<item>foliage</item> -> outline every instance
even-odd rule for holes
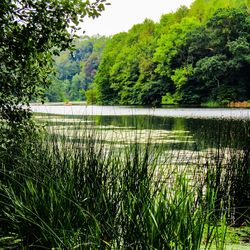
[[[249,11],[250,5],[249,0],[200,0],[195,0],[191,5],[189,13],[189,15],[197,17],[200,21],[205,22],[214,15],[214,14],[218,9],[223,8],[241,8],[248,9]]]
[[[250,27],[248,5],[245,1],[224,0],[220,1],[212,1],[196,0],[189,9],[183,5],[174,13],[166,14],[161,17],[160,24],[145,19],[144,23],[133,26],[127,33],[118,34],[111,38],[104,50],[103,56],[94,81],[94,87],[97,92],[97,102],[101,104],[143,104],[158,105],[162,103],[182,103],[197,104],[209,102],[216,102],[220,104],[225,104],[235,101],[245,101],[250,98],[249,79],[248,75],[249,69],[249,41]]]
[[[126,33],[119,33],[115,35],[107,42],[107,43],[104,51],[102,57],[100,64],[98,68],[97,74],[95,78],[95,86],[97,94],[97,97],[98,103],[106,104],[109,103],[111,104],[115,102],[115,100],[117,93],[114,89],[111,88],[110,78],[111,70],[112,65],[113,65],[118,52],[122,47],[123,42],[126,36]]]
[[[87,104],[95,104],[97,101],[97,95],[96,90],[92,88],[93,89],[90,89],[86,91],[85,92],[85,93]]]
[[[97,0],[93,2],[76,0],[53,0],[49,1],[43,0],[28,1],[24,0],[17,1],[11,0],[3,0],[0,4],[0,31],[0,62],[0,106],[1,118],[16,120],[20,109],[20,105],[28,105],[32,98],[39,98],[43,93],[42,87],[48,87],[49,81],[49,77],[52,67],[53,55],[58,54],[59,51],[69,48],[75,34],[78,25],[82,18],[87,15],[93,18],[98,17],[104,9],[105,0]],[[24,118],[20,114],[19,119]]]
[[[96,102],[100,104],[138,104],[159,106],[168,97],[171,103],[183,103],[196,104],[210,102],[225,104],[234,101],[245,101],[249,99],[250,88],[248,82],[249,60],[249,26],[249,2],[244,0],[237,1],[233,0],[195,0],[189,9],[183,5],[175,12],[162,15],[160,22],[155,23],[147,19],[142,23],[133,26],[128,32],[115,35],[111,38],[99,37],[80,37],[74,41],[74,50],[62,52],[58,56],[54,56],[58,51],[69,47],[73,37],[69,31],[69,27],[75,32],[81,18],[78,14],[82,11],[82,16],[87,15],[94,17],[104,8],[103,1],[98,0],[91,4],[87,2],[79,4],[71,5],[71,1],[55,2],[48,2],[40,0],[28,4],[26,10],[25,3],[21,1],[20,11],[15,3],[11,4],[3,3],[1,26],[3,30],[1,37],[2,48],[0,52],[3,59],[1,65],[1,78],[3,83],[0,88],[2,117],[15,119],[20,109],[19,104],[27,104],[32,100],[38,100],[45,90],[45,100],[50,101],[85,100],[89,89],[89,97],[93,97],[91,103]],[[55,58],[54,68],[56,75],[51,74],[52,62]],[[68,19],[61,15],[64,10]]]
[[[187,46],[187,35],[192,32],[199,28],[200,25],[197,19],[193,18],[185,18],[179,23],[175,24],[171,26],[167,34],[163,34],[158,41],[158,46],[154,55],[154,59],[157,64],[156,72],[166,77],[167,77],[168,92],[171,92],[175,91],[175,100],[178,102],[181,98],[181,93],[179,93],[182,86],[186,84],[188,75],[192,75],[192,65],[190,65],[186,59],[188,55]],[[181,62],[182,66],[178,68]]]
[[[73,43],[74,48],[73,52],[68,50],[60,53],[60,55],[55,57],[54,68],[56,74],[51,77],[52,84],[49,88],[45,90],[45,95],[46,101],[53,101],[51,102],[68,100],[73,101],[79,101],[87,99],[85,95],[87,89],[91,88],[92,82],[97,70],[103,49],[104,49],[107,38],[99,36],[87,37],[89,36],[83,36],[75,39]]]
[[[154,71],[155,67],[155,64],[152,59],[156,44],[154,34],[155,36],[155,24],[150,20],[146,19],[144,23],[133,26],[127,34],[123,33],[114,36],[109,42],[103,54],[102,60],[95,80],[95,86],[97,90],[99,103],[139,104],[144,104],[161,103],[161,96],[164,92],[165,87],[160,78]]]
[[[189,55],[193,63],[194,73],[192,77],[190,77],[190,84],[203,101],[210,100],[221,102],[225,101],[229,102],[238,100],[239,101],[247,100],[249,97],[249,86],[247,73],[249,69],[249,33],[250,35],[249,17],[248,12],[242,10],[230,9],[218,10],[204,28],[200,30],[200,37],[206,37],[206,42],[198,44],[196,41],[196,34],[190,34],[190,48]],[[198,84],[201,88],[197,88]],[[195,52],[195,50],[200,52]]]

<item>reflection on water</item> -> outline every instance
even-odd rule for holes
[[[36,119],[43,123],[46,123],[51,132],[60,135],[65,135],[72,140],[80,137],[87,131],[94,131],[95,136],[100,139],[103,143],[115,145],[120,148],[121,146],[136,142],[139,143],[151,143],[160,146],[166,150],[187,150],[191,152],[200,152],[209,150],[215,152],[217,148],[234,149],[238,150],[245,149],[248,145],[250,134],[250,120],[224,119],[202,119],[165,117],[149,116],[115,116],[99,115],[95,116],[63,115],[59,115],[37,114]]]
[[[73,137],[77,130],[81,134],[84,129],[94,129],[96,134],[108,143],[119,144],[126,144],[136,141],[140,143],[147,143],[150,136],[150,142],[156,144],[161,144],[164,148],[173,149],[199,151],[207,149],[220,147],[240,149],[246,147],[246,140],[249,140],[250,109],[210,108],[159,108],[155,109],[118,106],[94,106],[78,105],[72,106],[56,105],[35,105],[30,108],[35,112],[41,112],[35,117],[42,122],[46,122],[48,126],[53,126],[54,133],[63,135],[67,129],[68,137]]]
[[[130,152],[134,152],[133,149],[134,141],[139,149],[145,151],[145,145],[150,142],[153,148],[149,155],[149,164],[157,158],[157,167],[154,173],[154,177],[156,181],[164,181],[165,184],[171,186],[178,176],[184,174],[189,181],[190,185],[198,182],[202,186],[206,181],[208,169],[213,170],[214,179],[211,185],[218,187],[218,197],[223,200],[224,204],[228,204],[229,198],[231,198],[229,207],[234,208],[231,217],[232,221],[240,221],[237,215],[247,214],[244,209],[249,207],[249,187],[250,125],[250,119],[210,119],[179,117],[170,117],[143,115],[93,115],[89,116],[69,115],[61,115],[37,114],[36,119],[47,126],[49,132],[67,139],[63,141],[62,146],[67,148],[76,147],[81,150],[93,144],[84,143],[85,138],[90,138],[90,140],[95,140],[97,149],[102,148],[102,152],[107,155],[111,152],[115,157],[117,153],[120,158],[127,154],[130,158]],[[139,158],[142,151],[138,151]],[[128,158],[124,157],[125,163]],[[72,141],[77,142],[72,145]]]

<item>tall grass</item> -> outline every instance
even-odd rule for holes
[[[196,139],[204,148],[206,144],[211,148],[211,152],[208,152],[209,156],[204,164],[207,169],[208,167],[213,176],[213,181],[210,185],[217,188],[217,203],[216,207],[219,209],[221,208],[228,211],[228,223],[235,226],[239,226],[250,220],[250,142],[250,125],[249,121],[242,121],[222,120],[222,122],[210,121],[210,125],[206,120],[207,125],[200,123],[200,130]]]
[[[83,134],[77,135],[79,140],[69,141],[66,136],[49,133],[18,143],[18,151],[13,152],[13,148],[6,148],[2,151],[0,162],[1,170],[0,199],[1,209],[0,213],[2,234],[0,243],[6,248],[13,243],[12,247],[28,249],[157,249],[209,249],[213,243],[217,245],[217,249],[224,249],[224,235],[217,232],[226,230],[225,212],[215,213],[222,200],[218,200],[217,170],[208,166],[199,176],[192,176],[184,170],[178,174],[162,160],[163,152],[159,147],[155,148],[150,142],[150,137],[148,144],[132,143],[121,151],[117,151],[112,144],[108,146],[104,144],[102,138],[96,135],[94,130],[84,130]]]

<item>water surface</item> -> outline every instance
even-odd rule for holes
[[[250,120],[250,109],[245,109],[181,108],[160,108],[156,109],[148,108],[143,108],[111,106],[54,106],[46,105],[44,106],[32,106],[32,111],[37,112],[36,117],[40,122],[45,123],[52,132],[61,135],[66,135],[71,139],[75,139],[76,135],[81,136],[88,130],[94,131],[95,135],[102,139],[103,143],[112,145],[120,148],[134,142],[145,144],[149,142],[162,147],[167,151],[172,150],[176,150],[181,154],[180,150],[183,150],[183,156],[193,155],[196,159],[197,152],[209,155],[220,148],[220,153],[226,157],[230,150],[239,150],[239,152],[249,146],[250,140],[249,136]]]
[[[174,117],[178,117],[201,118],[206,119],[213,118],[222,119],[220,118],[233,119],[246,119],[250,120],[250,109],[245,108],[174,108],[142,108],[127,106],[101,106],[79,105],[68,106],[64,105],[32,105],[30,109],[34,112],[53,114],[68,115],[84,115],[93,116],[97,115],[108,116],[135,116],[139,115],[144,116]]]

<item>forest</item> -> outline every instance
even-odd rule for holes
[[[52,78],[52,84],[46,94],[47,101],[75,101],[86,100],[90,103],[106,104],[135,105],[188,104],[204,104],[215,103],[223,105],[236,101],[246,101],[250,100],[249,72],[250,68],[250,34],[249,1],[241,0],[222,0],[218,1],[196,0],[189,8],[182,6],[175,12],[162,15],[159,24],[147,19],[143,23],[135,25],[127,32],[120,33],[110,37],[81,37],[75,40],[75,50],[63,52],[55,59],[55,69],[56,73]]]
[[[92,37],[84,36],[85,37],[80,37],[74,40],[73,49],[64,51],[59,54],[61,55],[55,56],[54,69],[54,74],[51,74],[51,84],[45,94],[45,100],[50,102],[67,101],[80,101],[85,100],[86,96],[85,92],[90,86],[93,82],[101,57],[106,42],[108,38],[99,36]]]

